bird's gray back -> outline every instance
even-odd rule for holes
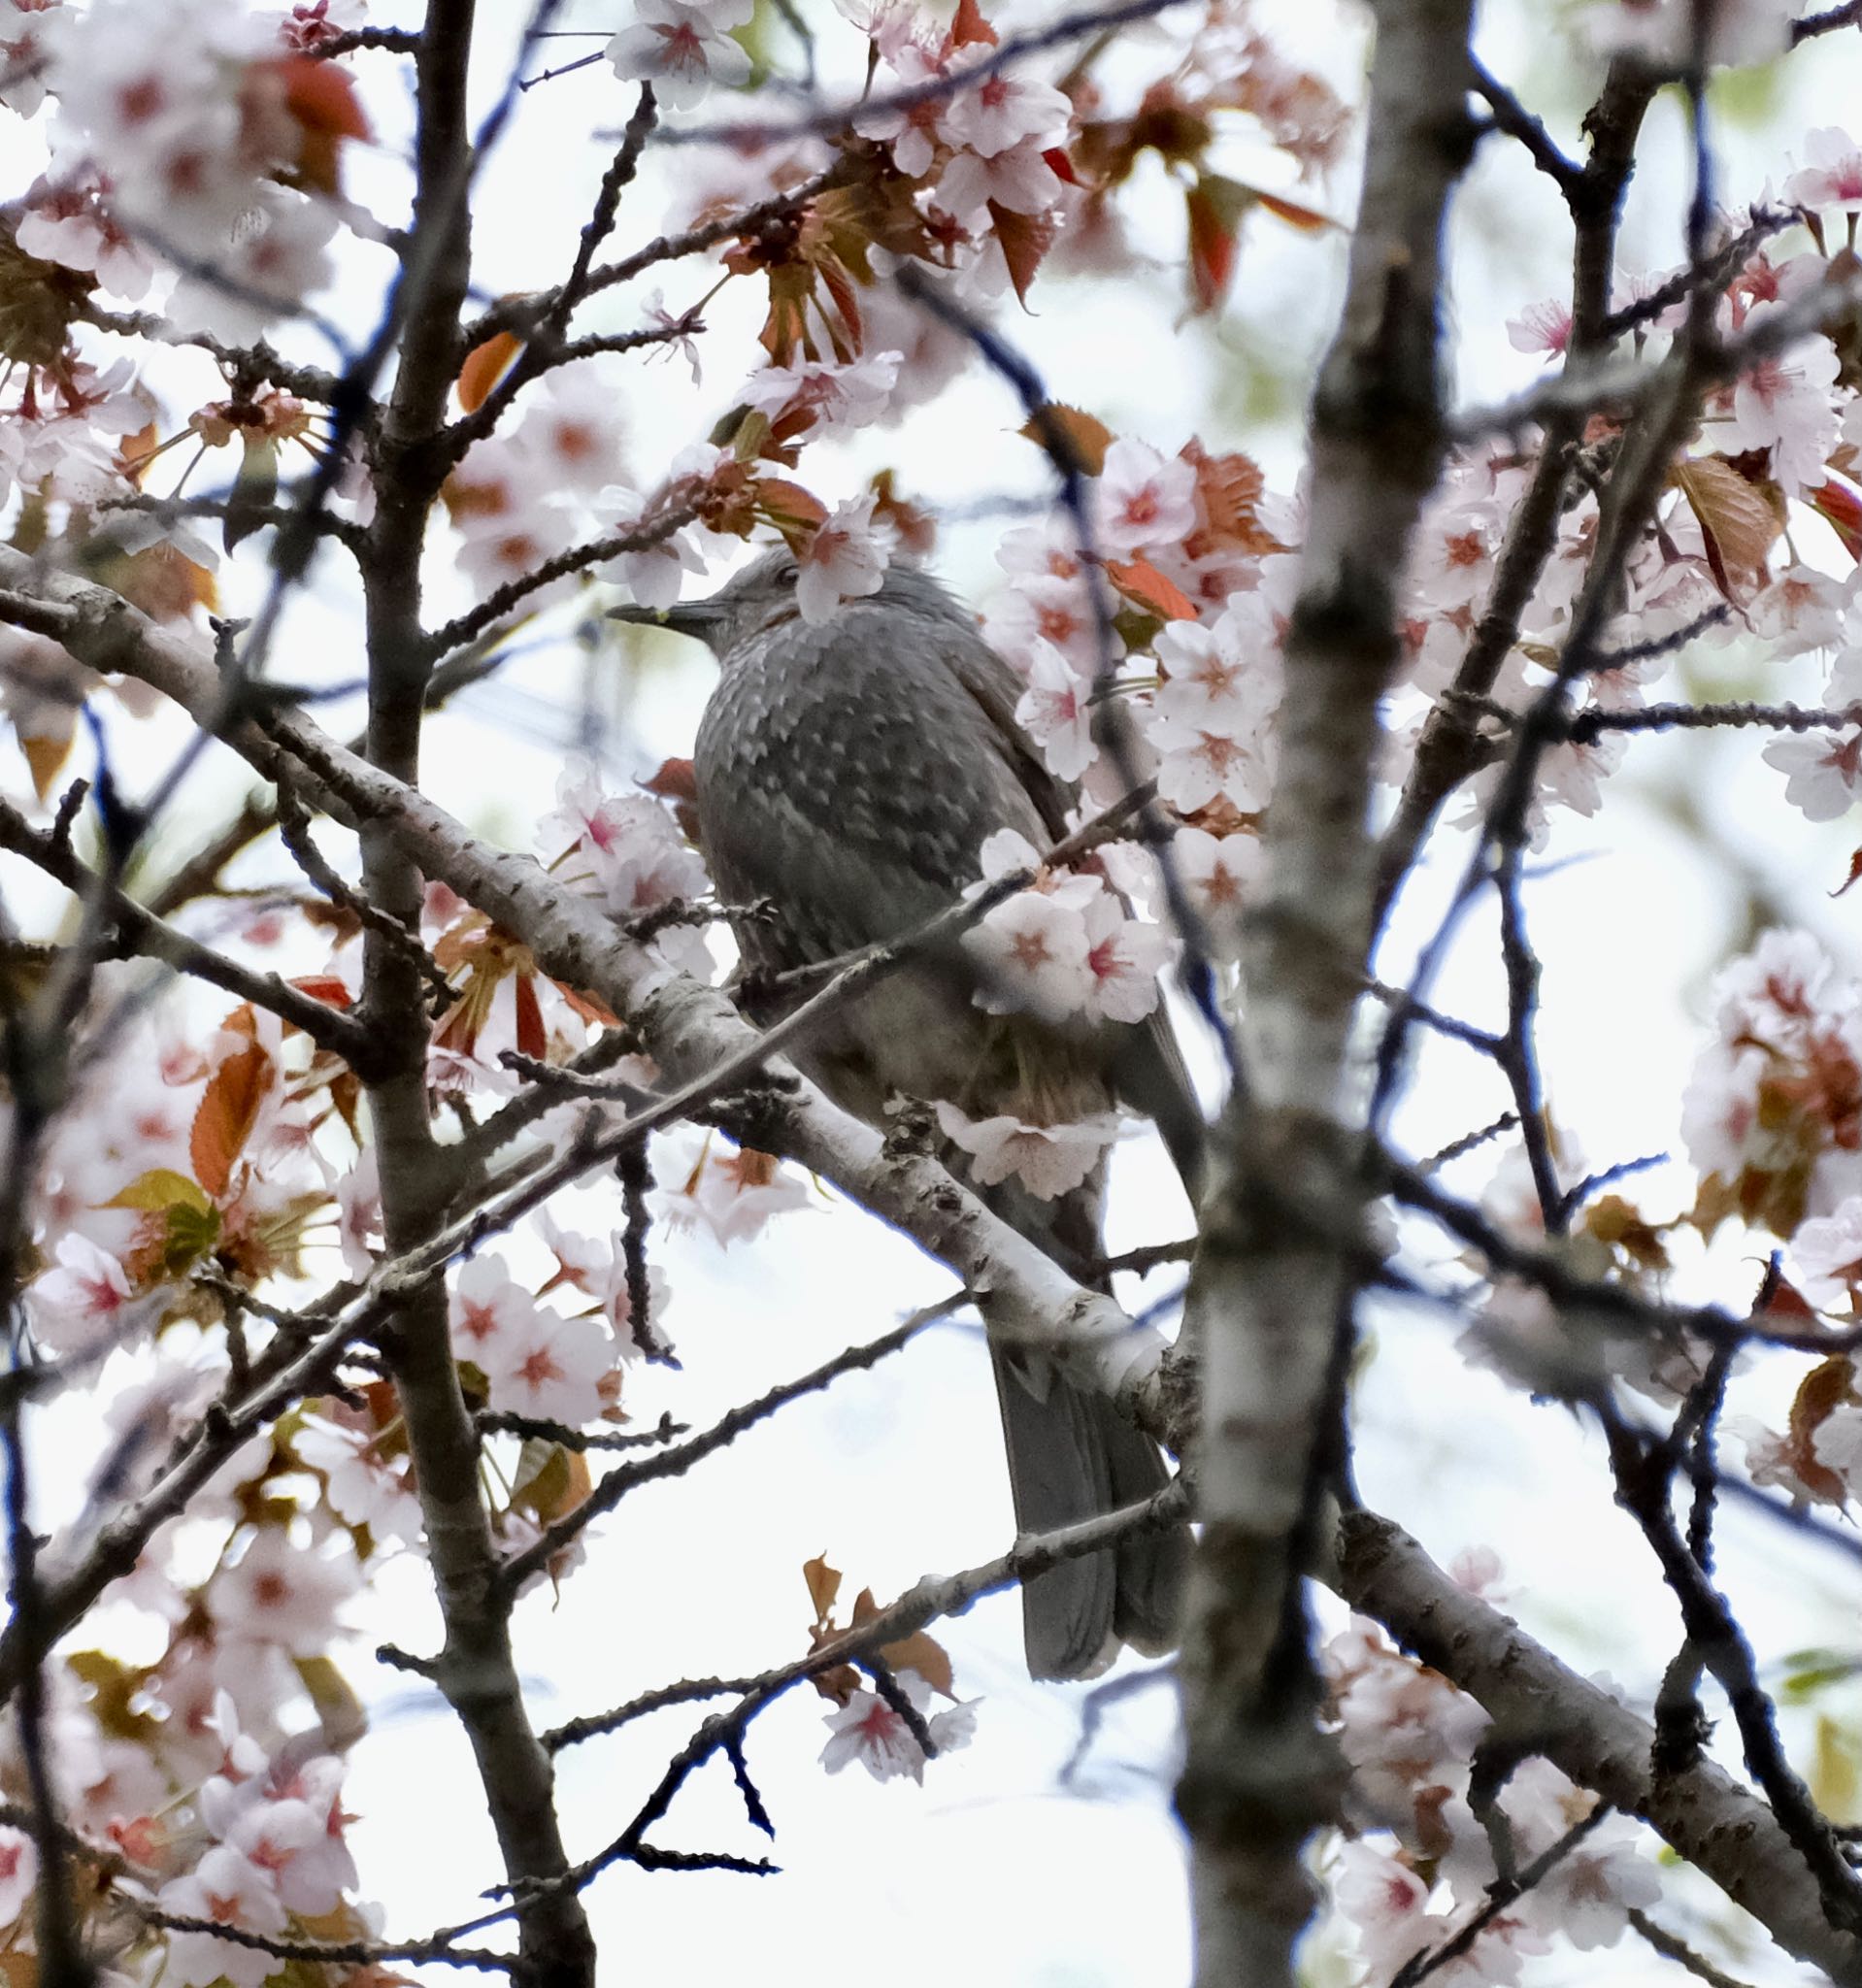
[[[965,616],[931,581],[900,599],[893,591],[847,606],[825,626],[811,626],[792,611],[757,630],[721,657],[721,678],[700,724],[695,753],[696,787],[708,858],[719,887],[734,900],[767,896],[781,907],[790,949],[800,958],[823,957],[913,928],[950,901],[978,873],[979,846],[996,829],[1012,827],[1039,845],[1048,833],[1008,741],[966,678],[1013,710],[1014,679]]]

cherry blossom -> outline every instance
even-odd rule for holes
[[[1242,907],[1265,883],[1266,856],[1259,837],[1243,832],[1218,836],[1198,827],[1184,826],[1173,838],[1172,848],[1178,871],[1192,904],[1208,922],[1213,942],[1220,954],[1229,956],[1239,942],[1239,913]]]
[[[1179,458],[1166,459],[1147,444],[1122,436],[1108,447],[1102,471],[1093,485],[1095,533],[1099,549],[1115,558],[1126,559],[1147,546],[1171,546],[1184,539],[1196,526],[1195,473],[1190,464]]]
[[[93,170],[80,169],[62,180],[43,175],[29,189],[17,228],[17,245],[27,253],[71,269],[93,273],[102,286],[127,301],[138,301],[147,294],[155,265],[146,248],[115,219],[107,205],[108,183]]]
[[[1774,476],[1788,493],[1821,484],[1825,475],[1825,462],[1839,433],[1839,414],[1830,395],[1840,370],[1837,354],[1826,337],[1802,340],[1781,353],[1761,358],[1742,373],[1733,389],[1731,421],[1726,443],[1730,452],[1770,447]],[[1748,331],[1782,305],[1756,306],[1746,319]]]
[[[856,1761],[879,1782],[907,1775],[921,1785],[927,1758],[905,1719],[875,1692],[861,1688],[841,1707],[825,1718],[831,1735],[819,1760],[830,1774]],[[933,1715],[929,1711],[933,1695],[931,1684],[916,1671],[905,1669],[895,1673],[897,1685],[915,1710],[926,1717],[926,1727],[940,1756],[966,1746],[975,1733],[975,1702],[954,1705]]]
[[[328,1508],[350,1526],[365,1527],[376,1541],[395,1539],[411,1543],[420,1537],[423,1519],[405,1474],[405,1458],[390,1460],[380,1453],[372,1431],[340,1422],[329,1416],[306,1413],[293,1433],[292,1446],[300,1461],[322,1475]]]
[[[904,106],[885,106],[857,114],[853,124],[862,137],[891,144],[894,163],[907,178],[919,179],[930,171],[936,157],[943,104],[935,98]],[[898,80],[895,88],[905,94],[936,81],[944,72],[939,56],[915,39],[902,39],[883,49],[883,58]],[[894,27],[908,22],[905,9],[888,10]]]
[[[503,1259],[494,1253],[473,1258],[457,1272],[449,1299],[449,1333],[455,1355],[482,1367],[499,1356],[501,1342],[523,1335],[537,1307],[530,1293],[510,1277]]]
[[[1641,1831],[1633,1819],[1619,1814],[1607,1817],[1561,1856],[1518,1909],[1544,1934],[1559,1933],[1582,1952],[1614,1944],[1627,1928],[1629,1912],[1658,1905],[1663,1891],[1657,1871],[1639,1849]],[[1499,1800],[1513,1826],[1515,1854],[1522,1862],[1540,1856],[1595,1807],[1596,1797],[1578,1788],[1551,1762],[1534,1757],[1515,1769]]]
[[[981,982],[975,997],[978,1005],[997,1014],[1026,1010],[1048,1021],[1058,1021],[1079,1011],[1090,991],[1089,944],[1080,908],[1034,889],[1018,893],[992,909],[963,936],[963,944],[976,965]]]
[[[802,1176],[768,1154],[732,1146],[709,1135],[701,1135],[696,1155],[678,1189],[666,1189],[658,1199],[661,1210],[672,1227],[707,1232],[720,1246],[754,1238],[773,1215],[814,1206],[809,1189]],[[621,1319],[616,1315],[615,1330],[621,1332]]]
[[[960,221],[981,226],[991,204],[1020,215],[1042,214],[1061,200],[1066,189],[1037,141],[1029,140],[985,158],[971,150],[960,151],[948,163],[937,182],[936,200]]]
[[[599,1383],[613,1366],[613,1344],[601,1322],[585,1317],[565,1318],[551,1310],[532,1306],[527,1313],[487,1342],[481,1364],[486,1378],[489,1405],[494,1408],[576,1426],[595,1418],[602,1407]]]
[[[1568,346],[1573,326],[1569,304],[1553,299],[1529,306],[1520,315],[1505,321],[1509,341],[1514,349],[1523,352],[1545,352],[1548,357],[1562,354]]]
[[[1090,679],[1079,675],[1058,648],[1036,636],[1026,651],[1029,687],[1015,707],[1016,721],[1039,747],[1049,771],[1062,780],[1077,780],[1095,757]]]
[[[1808,1303],[1820,1309],[1835,1308],[1853,1298],[1862,1278],[1862,1195],[1845,1198],[1827,1217],[1813,1217],[1803,1222],[1791,1239],[1791,1255],[1795,1270],[1794,1282]]]
[[[986,616],[986,632],[992,646],[1027,676],[1043,643],[1057,650],[1082,676],[1094,675],[1098,662],[1099,634],[1090,596],[1079,574],[1067,578],[1044,572],[1020,577],[1016,585],[994,602]]]
[[[991,158],[1028,140],[1044,149],[1063,143],[1073,109],[1068,97],[1051,86],[998,71],[974,87],[953,94],[940,123],[944,134],[955,145],[963,146],[983,158]]]
[[[890,528],[874,522],[876,496],[870,492],[837,507],[815,530],[798,558],[796,602],[805,621],[820,626],[832,618],[844,601],[876,593],[882,583],[890,547]]]
[[[0,73],[7,80],[0,91],[0,102],[21,118],[32,117],[46,97],[44,39],[42,33],[46,15],[60,4],[60,0],[0,0]]]
[[[58,1240],[54,1266],[27,1286],[34,1335],[49,1352],[85,1356],[121,1342],[148,1321],[149,1307],[135,1303],[130,1282],[121,1262],[82,1234],[67,1234]]]
[[[707,561],[689,530],[682,528],[658,536],[653,543],[615,555],[601,569],[623,584],[637,604],[659,610],[670,608],[681,598],[686,573],[704,573]],[[649,498],[624,485],[611,483],[594,505],[592,514],[601,536],[628,536],[662,514],[662,497]]]
[[[1088,944],[1087,966],[1091,978],[1084,1007],[1086,1014],[1123,1023],[1139,1022],[1158,1006],[1162,993],[1158,976],[1174,955],[1173,940],[1158,924],[1127,916],[1117,898],[1104,891],[1085,907],[1082,913]]]
[[[1846,813],[1862,792],[1862,729],[1845,735],[1829,732],[1790,734],[1773,741],[1761,753],[1766,763],[1787,776],[1785,798],[1812,822],[1834,820]]]
[[[1242,708],[1231,708],[1195,721],[1153,710],[1146,734],[1160,756],[1157,782],[1159,795],[1183,813],[1193,813],[1220,796],[1244,812],[1256,812],[1267,805],[1272,793],[1274,747],[1273,736],[1264,734],[1260,722]]]
[[[1152,704],[1159,716],[1192,725],[1234,717],[1263,728],[1281,700],[1283,678],[1271,613],[1259,596],[1246,596],[1230,605],[1213,625],[1178,621],[1161,630],[1153,644],[1165,679]]]
[[[1812,1436],[1812,1449],[1817,1463],[1840,1479],[1846,1495],[1852,1498],[1862,1485],[1862,1406],[1850,1400],[1838,1403],[1816,1425]]]
[[[177,1916],[202,1919],[259,1935],[283,1935],[288,1915],[268,1874],[231,1844],[211,1845],[192,1872],[161,1886],[156,1903]],[[185,1988],[204,1988],[224,1978],[233,1988],[258,1988],[282,1964],[263,1950],[217,1938],[209,1933],[170,1931],[167,1935],[167,1962],[163,1978]]]
[[[1746,618],[1754,634],[1768,642],[1780,656],[1838,647],[1843,642],[1855,592],[1853,579],[1842,581],[1797,562],[1777,573],[1746,606]],[[1825,701],[1846,702],[1840,694]]]
[[[237,1562],[215,1576],[213,1591],[216,1614],[229,1631],[249,1640],[279,1644],[297,1657],[318,1655],[341,1625],[336,1611],[359,1587],[359,1574],[351,1555],[339,1558],[294,1546],[282,1528],[269,1526],[255,1530]]]
[[[970,1174],[981,1186],[991,1186],[1014,1176],[1039,1199],[1053,1199],[1082,1184],[1098,1165],[1104,1151],[1119,1137],[1119,1120],[1116,1112],[1100,1112],[1071,1123],[1046,1126],[1027,1123],[1006,1114],[974,1121],[948,1101],[935,1105],[939,1122],[948,1140],[972,1156]]]
[[[31,1901],[36,1883],[38,1864],[36,1848],[31,1839],[17,1827],[0,1825],[0,1926],[9,1926],[17,1922]]]
[[[1442,1921],[1429,1914],[1430,1886],[1410,1867],[1365,1840],[1347,1840],[1339,1845],[1331,1876],[1331,1896],[1337,1910],[1354,1926],[1361,1950],[1374,1978],[1386,1978],[1418,1951],[1438,1941],[1444,1929]]]
[[[689,109],[704,99],[713,84],[738,88],[750,78],[750,58],[727,31],[748,22],[754,7],[747,0],[636,0],[637,24],[616,33],[603,51],[619,79],[651,82],[661,103],[671,110]]]
[[[558,777],[556,809],[538,821],[537,847],[572,880],[584,874],[616,916],[633,916],[677,899],[697,897],[709,887],[703,862],[682,838],[668,810],[647,794],[608,794],[593,768],[573,763]]]
[[[1805,166],[1784,182],[1783,197],[1786,202],[1812,209],[1831,207],[1853,215],[1862,214],[1862,149],[1844,129],[1827,126],[1810,131],[1804,140]]]
[[[846,364],[816,360],[784,367],[767,366],[752,375],[739,395],[745,404],[769,415],[773,421],[804,412],[813,416],[812,436],[855,430],[881,417],[898,380],[903,354],[895,349],[868,353]]]

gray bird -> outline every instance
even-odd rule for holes
[[[715,886],[729,904],[774,908],[734,923],[751,983],[920,928],[979,877],[979,847],[997,829],[1015,829],[1039,849],[1063,836],[1071,798],[1014,721],[1021,685],[957,603],[927,574],[893,566],[877,594],[846,602],[823,626],[804,621],[795,597],[796,561],[781,549],[755,561],[714,596],[667,610],[616,609],[616,618],[662,624],[706,642],[722,669],[698,729],[694,764],[699,833]],[[1147,1024],[1044,1024],[1024,1014],[990,1015],[974,1004],[975,968],[956,943],[881,980],[795,1058],[844,1108],[881,1127],[892,1097],[949,1101],[975,1119],[1007,1112],[1032,1123],[1067,1123],[1123,1101],[1155,1118],[1193,1195],[1201,1163],[1203,1122],[1161,1009]],[[989,1335],[1017,1526],[1025,1534],[1071,1524],[1148,1496],[1168,1480],[1159,1451],[1103,1399],[1075,1387],[1045,1357]],[[1127,1641],[1152,1654],[1175,1644],[1189,1543],[1185,1527],[1053,1569],[1023,1585],[1024,1641],[1032,1676],[1064,1679],[1093,1674]],[[982,1191],[997,1211],[1075,1272],[1098,1256],[1103,1176],[1069,1196],[1043,1203],[1013,1181]]]

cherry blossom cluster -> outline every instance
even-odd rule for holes
[[[334,275],[330,248],[339,226],[334,139],[366,132],[343,73],[303,51],[358,13],[360,8],[297,7],[257,12],[218,0],[93,0],[91,7],[46,10],[35,32],[47,89],[57,100],[52,163],[28,204],[40,214],[23,245],[29,251],[90,273],[122,295],[139,297],[149,282],[151,253],[183,272],[165,314],[180,328],[210,325],[223,338],[250,337],[322,288]]]
[[[1597,1801],[1544,1758],[1528,1758],[1513,1769],[1494,1801],[1499,1815],[1479,1818],[1469,1801],[1475,1752],[1490,1721],[1484,1710],[1442,1676],[1393,1650],[1377,1625],[1356,1618],[1322,1652],[1341,1745],[1351,1770],[1350,1806],[1359,1832],[1336,1847],[1330,1872],[1334,1909],[1352,1930],[1373,1988],[1389,1980],[1413,1957],[1441,1946],[1483,1908],[1485,1891],[1496,1881],[1495,1831],[1503,1827],[1512,1870],[1523,1869],[1591,1814]],[[1629,1911],[1655,1905],[1662,1892],[1654,1865],[1638,1847],[1642,1833],[1632,1819],[1613,1814],[1587,1830],[1534,1887],[1488,1920],[1460,1960],[1442,1971],[1442,1977],[1470,1984],[1516,1982],[1526,1958],[1551,1952],[1561,1938],[1582,1952],[1614,1944],[1626,1929]],[[1478,1590],[1491,1584],[1499,1570],[1492,1554],[1480,1553],[1456,1562],[1455,1576]]]

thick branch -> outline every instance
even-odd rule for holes
[[[1443,306],[1442,233],[1450,191],[1472,154],[1468,0],[1385,0],[1380,5],[1364,179],[1342,322],[1321,370],[1312,411],[1312,499],[1299,593],[1288,631],[1280,778],[1267,824],[1269,893],[1244,923],[1244,968],[1255,1095],[1233,1097],[1223,1121],[1216,1188],[1206,1203],[1185,1328],[1204,1360],[1198,1496],[1204,1526],[1182,1659],[1188,1757],[1178,1800],[1193,1838],[1199,1988],[1293,1981],[1292,1946],[1313,1906],[1312,1881],[1301,1857],[1309,1833],[1337,1814],[1343,1769],[1316,1727],[1319,1697],[1302,1588],[1347,1362],[1364,1188],[1340,1111],[1348,1030],[1364,979],[1373,921],[1372,779],[1380,738],[1379,704],[1398,661],[1397,597],[1409,538],[1445,443],[1438,349]],[[1305,1230],[1273,1215],[1289,1183],[1326,1218]]]
[[[1862,1982],[1862,1942],[1830,1925],[1816,1883],[1768,1806],[1708,1760],[1677,1773],[1658,1774],[1654,1767],[1655,1733],[1648,1723],[1591,1682],[1577,1675],[1507,1618],[1452,1582],[1398,1526],[1374,1514],[1355,1511],[1343,1519],[1335,1585],[1349,1605],[1384,1624],[1403,1646],[1479,1701],[1514,1744],[1548,1757],[1574,1780],[1648,1824],[1679,1854],[1762,1923],[1786,1952],[1821,1968],[1844,1988]]]

